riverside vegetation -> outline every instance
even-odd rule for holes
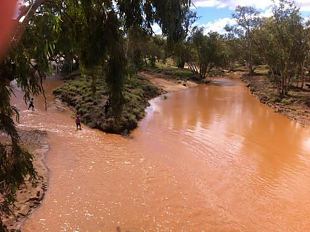
[[[144,117],[145,112],[145,108],[149,105],[148,100],[161,94],[162,92],[159,88],[153,85],[147,80],[146,80],[136,75],[125,81],[124,90],[124,105],[121,114],[117,117],[113,117],[111,106],[107,105],[108,97],[108,88],[105,82],[101,80],[97,80],[96,85],[96,91],[93,93],[92,84],[84,77],[79,77],[78,79],[66,81],[64,85],[54,91],[54,94],[69,105],[73,107],[80,116],[83,122],[90,127],[100,129],[106,132],[122,134],[128,134],[133,129],[137,127],[138,121]]]

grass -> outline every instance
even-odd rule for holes
[[[159,63],[155,65],[157,66],[155,67],[148,67],[144,69],[146,70],[154,73],[158,73],[166,75],[174,79],[181,80],[186,81],[184,80],[189,80],[196,79],[195,75],[189,70],[187,69],[182,69],[172,66],[167,66]]]
[[[80,114],[82,122],[91,127],[96,128],[111,133],[126,134],[137,127],[138,123],[145,115],[145,108],[149,105],[148,100],[161,94],[161,90],[148,81],[137,76],[135,76],[126,80],[125,84],[124,93],[123,91],[125,101],[122,113],[118,118],[114,118],[105,113],[104,107],[108,98],[108,92],[107,87],[104,81],[100,80],[96,81],[96,93],[93,93],[91,86],[91,82],[86,78],[79,77],[78,79],[68,81],[61,87],[55,90],[54,89],[54,94],[63,101],[74,108],[76,112]]]

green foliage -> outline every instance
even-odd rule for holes
[[[192,36],[190,38],[190,45],[192,49],[192,56],[190,61],[188,61],[189,68],[191,69],[193,73],[198,74],[201,79],[204,79],[207,75],[214,67],[218,67],[223,65],[224,60],[223,45],[223,38],[217,33],[210,33],[207,35],[203,35],[203,29],[200,28],[194,31]]]
[[[180,43],[176,43],[174,49],[174,54],[176,61],[177,67],[180,68],[184,68],[186,62],[189,62],[191,58],[191,51],[189,47],[189,44],[185,42],[178,42]]]
[[[148,35],[145,31],[140,28],[133,27],[128,31],[127,46],[127,54],[128,66],[127,70],[130,75],[134,75],[140,70],[144,67],[149,65],[154,67],[156,62],[157,61],[166,59],[165,58],[166,40],[160,36],[152,36]]]
[[[278,89],[280,95],[286,95],[294,78],[301,78],[304,74],[304,66],[308,57],[309,49],[309,37],[308,30],[305,29],[298,9],[293,2],[284,0],[273,7],[273,16],[263,21],[259,29],[255,30],[255,42],[259,51],[265,62],[269,66],[270,70],[271,78],[276,81]]]
[[[186,69],[181,69],[176,67],[168,66],[159,66],[159,64],[157,64],[157,67],[149,67],[145,70],[155,73],[160,73],[166,75],[168,79],[170,77],[174,79],[187,80],[195,79],[195,76],[190,70]]]
[[[255,49],[253,47],[253,30],[259,26],[261,19],[259,16],[259,12],[253,7],[243,6],[237,6],[233,15],[233,18],[237,20],[237,25],[232,27],[233,28],[226,27],[227,30],[239,38],[240,44],[242,49],[239,50],[239,55],[242,59],[246,61],[246,64],[249,70],[251,76],[254,72],[254,65],[259,63],[258,54],[255,53]]]
[[[54,94],[60,98],[69,105],[73,106],[80,115],[83,122],[91,127],[100,129],[107,132],[116,133],[122,133],[126,131],[128,132],[136,127],[138,122],[144,115],[144,111],[148,104],[148,100],[160,94],[160,90],[149,82],[135,75],[125,81],[124,85],[123,98],[124,103],[122,112],[121,113],[116,120],[113,116],[113,109],[109,107],[105,110],[106,103],[108,98],[109,89],[105,82],[99,79],[96,83],[97,91],[95,95],[93,93],[91,87],[91,83],[89,82],[87,77],[76,80],[69,81],[62,87],[54,91]]]
[[[48,11],[54,11],[61,20],[61,32],[67,35],[60,35],[56,45],[57,54],[64,53],[66,57],[71,57],[77,55],[86,74],[95,82],[95,75],[91,73],[94,68],[99,65],[104,66],[106,80],[110,90],[110,95],[116,118],[121,111],[123,102],[122,89],[123,83],[128,73],[133,74],[142,67],[142,59],[148,60],[151,65],[155,64],[156,60],[163,56],[155,38],[146,39],[146,45],[140,44],[138,40],[142,41],[142,38],[152,33],[152,23],[158,23],[162,28],[163,33],[167,38],[168,44],[172,44],[173,42],[186,37],[188,28],[194,16],[190,9],[191,0],[175,0],[161,1],[157,0],[147,1],[138,0],[134,1],[119,0],[114,5],[112,0],[103,1],[101,5],[96,0],[86,1],[75,1],[71,0],[61,1],[59,0],[54,2],[47,2],[44,9]],[[125,49],[125,41],[124,36],[127,34],[128,49]],[[68,41],[67,36],[73,41]],[[142,34],[141,38],[137,37]],[[68,46],[64,45],[68,42]]]

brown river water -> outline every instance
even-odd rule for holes
[[[221,231],[225,232],[244,231],[310,231],[310,128],[304,128],[258,102],[240,81],[224,79],[207,86],[202,86],[168,94],[166,100],[162,97],[152,100],[146,116],[129,138],[108,134],[84,127],[82,131],[75,131],[73,113],[54,103],[51,90],[62,83],[58,81],[47,81],[48,111],[44,111],[42,100],[36,99],[35,103],[38,110],[34,112],[27,111],[19,92],[15,101],[21,110],[21,128],[33,128],[47,130],[50,146],[46,162],[50,172],[49,187],[42,205],[26,222],[23,228],[25,232],[42,231],[88,231],[92,232],[107,231]]]

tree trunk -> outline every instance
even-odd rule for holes
[[[177,67],[183,69],[184,69],[185,63],[184,61],[180,61],[179,63],[178,61]]]
[[[305,64],[302,65],[301,74],[301,89],[303,89],[304,88],[305,80],[304,66]]]

